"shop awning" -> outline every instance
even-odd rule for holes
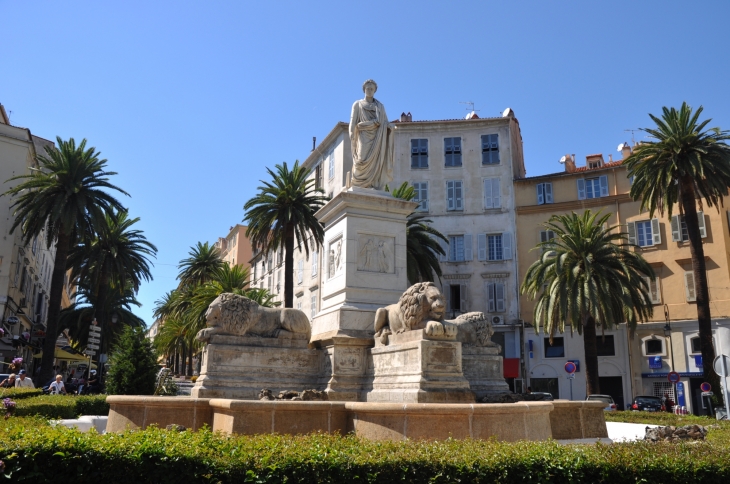
[[[503,376],[506,378],[519,378],[520,370],[520,358],[503,358]]]
[[[60,348],[56,347],[54,356],[56,359],[76,361],[84,361],[88,360],[88,357],[81,355],[71,353],[64,350]],[[43,353],[42,351],[32,356],[35,358],[42,358]]]

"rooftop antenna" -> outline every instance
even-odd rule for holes
[[[640,131],[640,129],[636,128],[634,129],[627,129],[623,130],[626,132],[630,132],[631,133],[632,145],[635,145],[634,133],[638,131]]]
[[[476,110],[474,109],[475,105],[475,103],[471,101],[468,101],[464,102],[458,102],[461,104],[465,104],[470,106],[471,107],[467,107],[466,110],[472,112],[480,111],[481,110]]]

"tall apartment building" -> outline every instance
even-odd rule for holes
[[[227,236],[217,240],[214,245],[220,252],[223,260],[233,266],[237,265],[245,267],[249,267],[249,263],[252,257],[252,248],[250,242],[245,234],[247,227],[239,224],[230,228]]]
[[[497,332],[494,339],[502,345],[506,362],[506,373],[511,379],[518,376],[520,346],[518,326],[519,313],[513,180],[525,176],[520,126],[510,109],[502,117],[481,119],[473,112],[464,119],[414,121],[409,113],[394,122],[394,178],[391,189],[407,181],[417,189],[418,212],[426,214],[434,227],[449,238],[443,246],[446,255],[440,260],[443,274],[440,284],[447,301],[447,313],[450,318],[469,311],[482,311],[492,316]],[[311,170],[316,186],[332,197],[345,189],[348,174],[352,171],[352,155],[347,123],[338,123],[302,164]],[[320,247],[308,256],[298,251],[295,255],[295,306],[313,318],[321,306],[319,292],[330,256]],[[267,259],[258,254],[252,262],[255,285],[283,294],[283,270],[281,254],[271,254]],[[383,301],[384,306],[396,301]]]
[[[27,345],[18,345],[18,341],[35,342],[44,335],[50,289],[50,280],[55,258],[55,245],[48,249],[46,243],[46,234],[42,233],[26,244],[22,241],[20,228],[10,235],[10,229],[15,219],[11,205],[13,201],[9,196],[0,197],[0,311],[3,334],[0,338],[0,361],[7,363],[15,357],[21,356],[29,364],[32,360],[32,348]],[[53,146],[52,142],[32,135],[29,129],[12,126],[2,105],[0,105],[0,193],[4,193],[18,182],[6,182],[12,177],[28,173],[30,167],[37,167],[36,153],[45,154],[44,146]],[[0,365],[1,373],[6,365]]]
[[[612,395],[619,405],[630,403],[632,396],[669,393],[696,413],[701,409],[697,397],[702,379],[702,364],[699,346],[694,283],[686,226],[676,206],[671,220],[656,214],[652,219],[629,195],[631,181],[621,160],[606,162],[601,154],[587,156],[585,166],[576,166],[574,156],[565,155],[563,172],[514,180],[517,221],[519,276],[520,282],[530,265],[538,258],[540,252],[532,250],[539,242],[549,240],[554,234],[540,226],[554,214],[582,213],[586,209],[610,213],[609,226],[619,225],[644,258],[652,265],[657,278],[648,281],[655,312],[650,322],[639,325],[634,338],[629,338],[625,323],[599,337],[599,371],[601,391]],[[714,207],[699,214],[707,265],[716,353],[730,353],[730,277],[729,266],[730,240],[728,211],[723,207],[719,212]],[[545,334],[535,334],[534,328],[529,327],[525,333],[525,370],[533,391],[549,391],[563,399],[569,397],[570,385],[563,367],[568,359],[584,361],[582,338],[576,333],[559,335],[553,346],[549,345]],[[585,374],[581,367],[573,384],[574,399],[585,398]],[[520,300],[520,317],[528,323],[532,322],[534,303],[523,296]],[[685,395],[674,395],[674,387],[667,380],[667,373],[673,370],[680,373],[682,383],[678,389]],[[620,147],[624,158],[632,152],[630,146],[625,143]]]

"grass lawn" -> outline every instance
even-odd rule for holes
[[[605,412],[606,422],[613,422],[640,423],[638,424],[672,426],[701,425],[706,427],[711,426],[707,439],[710,441],[721,443],[730,447],[730,421],[726,420],[719,421],[714,418],[702,417],[691,415],[677,415],[665,412],[649,412],[619,411],[617,412]]]

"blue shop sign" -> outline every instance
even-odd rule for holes
[[[686,399],[685,395],[684,384],[683,382],[680,382],[676,384],[676,388],[677,404],[678,405],[683,407],[686,406]]]
[[[702,355],[695,355],[694,358],[696,367],[702,369],[703,367]]]
[[[648,358],[648,362],[650,370],[651,369],[661,369],[662,367],[662,360],[661,356],[654,356]]]
[[[655,372],[653,373],[642,373],[642,378],[661,378],[666,380],[668,376],[669,372]],[[703,377],[703,372],[679,372],[681,378],[688,378]]]

